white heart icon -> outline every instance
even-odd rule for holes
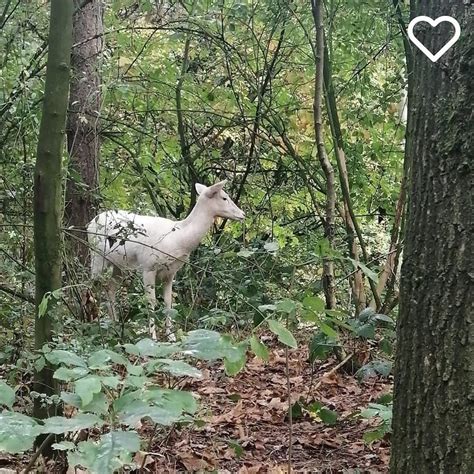
[[[460,39],[461,29],[457,20],[449,16],[442,16],[434,20],[432,18],[425,16],[417,16],[410,23],[407,30],[408,36],[413,43],[433,62],[437,61]],[[455,30],[454,35],[436,54],[432,54],[415,36],[413,31],[415,26],[422,21],[428,23],[433,27],[435,27],[441,23],[447,22],[453,25]]]

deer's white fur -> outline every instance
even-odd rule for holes
[[[156,307],[155,285],[157,280],[162,282],[165,307],[171,310],[172,302],[172,284],[175,275],[188,259],[190,254],[199,244],[211,227],[216,217],[243,220],[245,215],[223,190],[226,180],[208,187],[196,183],[198,198],[195,206],[187,217],[181,221],[173,221],[162,217],[144,216],[124,211],[104,211],[90,222],[87,229],[89,242],[91,247],[91,276],[95,278],[108,267],[113,266],[113,275],[107,288],[109,312],[112,319],[116,319],[114,303],[118,280],[121,270],[138,270],[142,272],[146,296],[152,308]],[[151,317],[150,320],[150,334],[156,340],[156,331]],[[166,329],[169,337],[171,329],[171,320],[166,317]]]

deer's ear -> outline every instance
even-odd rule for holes
[[[206,192],[206,196],[210,197],[211,198],[213,197],[221,191],[225,185],[227,181],[228,180],[223,180],[209,187]]]
[[[208,189],[205,185],[198,183],[196,183],[195,186],[196,191],[198,195],[202,195],[201,194]]]

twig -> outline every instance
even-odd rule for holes
[[[2,291],[5,293],[20,299],[24,301],[29,303],[34,304],[34,298],[29,295],[2,285],[0,285],[0,291]]]
[[[50,442],[55,435],[51,432],[43,441],[39,447],[22,473],[22,474],[26,474],[30,472],[30,471],[34,466],[38,458],[42,452],[50,443]]]
[[[289,372],[289,364],[288,347],[285,347],[285,356],[286,372],[287,384],[288,406],[289,432],[288,451],[288,474],[291,474],[292,470],[292,455],[293,433],[293,424],[292,411],[291,394],[291,390]]]
[[[145,463],[150,451],[151,451],[152,443],[158,429],[158,425],[159,424],[155,423],[154,428],[150,437],[147,449],[147,451],[144,455],[144,457],[140,467],[140,473],[145,466]]]
[[[337,370],[343,366],[353,357],[354,353],[350,353],[343,361],[338,364],[328,372],[323,375],[328,376],[329,376],[336,372]],[[321,380],[315,385],[313,389],[314,391],[318,389],[321,385],[323,381],[321,377]]]

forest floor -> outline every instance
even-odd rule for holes
[[[244,370],[235,377],[226,377],[221,363],[201,364],[203,379],[195,381],[186,381],[178,387],[191,391],[199,397],[201,406],[200,418],[205,422],[199,429],[195,426],[172,431],[161,437],[157,435],[150,451],[154,454],[145,459],[143,472],[180,472],[212,471],[222,473],[288,473],[289,440],[288,395],[285,349],[275,348],[271,351],[269,363],[255,357],[248,360]],[[368,445],[363,442],[363,434],[374,428],[374,422],[355,416],[384,393],[391,392],[391,382],[375,379],[361,383],[352,375],[333,369],[338,365],[335,359],[316,365],[312,374],[306,347],[288,351],[290,392],[292,403],[301,399],[306,401],[317,400],[340,415],[335,425],[327,425],[307,413],[293,420],[292,435],[292,472],[388,472],[389,444],[385,439]]]

